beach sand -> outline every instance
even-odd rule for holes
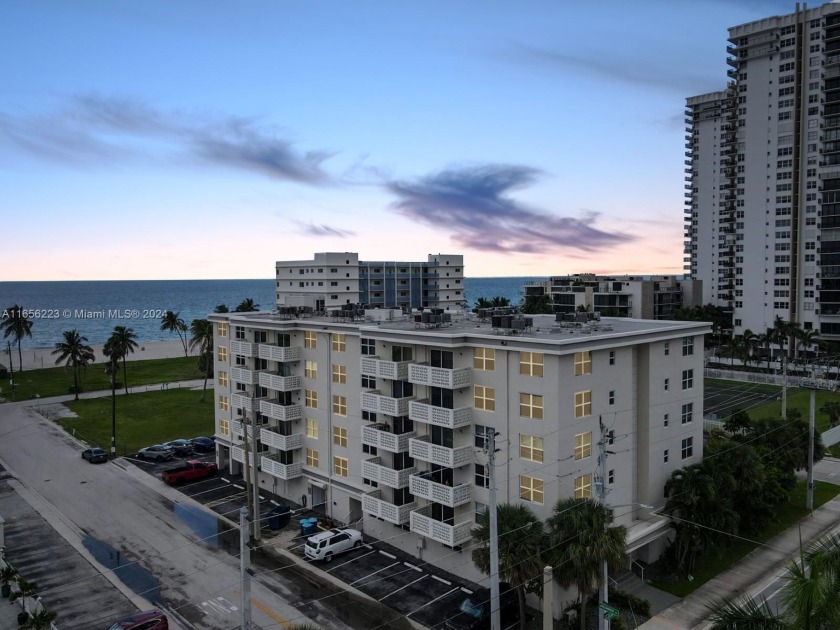
[[[139,360],[183,357],[184,353],[182,344],[178,339],[168,341],[160,341],[141,343],[134,353],[128,354],[127,361]],[[42,348],[38,349],[23,349],[22,356],[24,370],[39,368],[56,367],[56,357],[52,354],[53,348]],[[95,355],[95,363],[104,363],[103,344],[92,345]],[[0,357],[0,362],[8,368],[9,364],[8,352],[4,349]],[[12,354],[15,370],[18,370],[18,357],[17,348],[13,347]],[[190,351],[188,356],[196,356],[195,352]]]

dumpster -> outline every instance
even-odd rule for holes
[[[288,525],[291,519],[291,513],[290,515],[291,507],[288,505],[278,505],[270,512],[267,518],[268,520],[268,525],[271,530],[278,530]]]

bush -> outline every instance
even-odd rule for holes
[[[651,616],[651,605],[649,601],[635,595],[619,590],[611,590],[609,594],[610,603],[617,607],[633,611],[634,613],[646,616]]]
[[[614,619],[610,621],[610,630],[626,630],[627,624],[625,618],[620,613],[619,616]]]

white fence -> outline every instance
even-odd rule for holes
[[[707,378],[725,379],[746,382],[782,386],[785,379],[784,375],[775,373],[770,374],[758,372],[748,372],[737,370],[729,370],[709,368],[705,368],[703,375]],[[811,388],[832,391],[837,391],[838,381],[821,378],[802,377],[787,375],[787,383],[789,387]]]

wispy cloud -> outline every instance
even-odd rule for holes
[[[0,143],[15,147],[37,157],[76,166],[92,166],[112,164],[118,160],[183,157],[205,163],[248,171],[278,179],[312,185],[331,184],[332,179],[321,166],[332,154],[324,150],[300,152],[289,139],[281,137],[274,128],[262,125],[253,119],[159,110],[145,103],[130,99],[83,95],[72,99],[61,109],[45,113],[15,115],[0,112]]]
[[[320,224],[297,222],[300,228],[300,233],[307,234],[313,236],[324,236],[344,238],[351,236],[355,236],[355,232],[351,231],[332,227],[324,224]]]
[[[549,213],[527,208],[507,194],[513,190],[527,186],[535,181],[540,171],[529,167],[510,165],[484,165],[446,170],[413,182],[393,181],[387,183],[386,188],[400,199],[393,204],[396,211],[410,219],[437,229],[450,231],[454,242],[465,248],[506,253],[548,253],[561,247],[593,252],[603,247],[634,240],[632,236],[619,232],[611,233],[594,227],[599,214],[591,211],[582,211],[577,218],[557,216]]]

